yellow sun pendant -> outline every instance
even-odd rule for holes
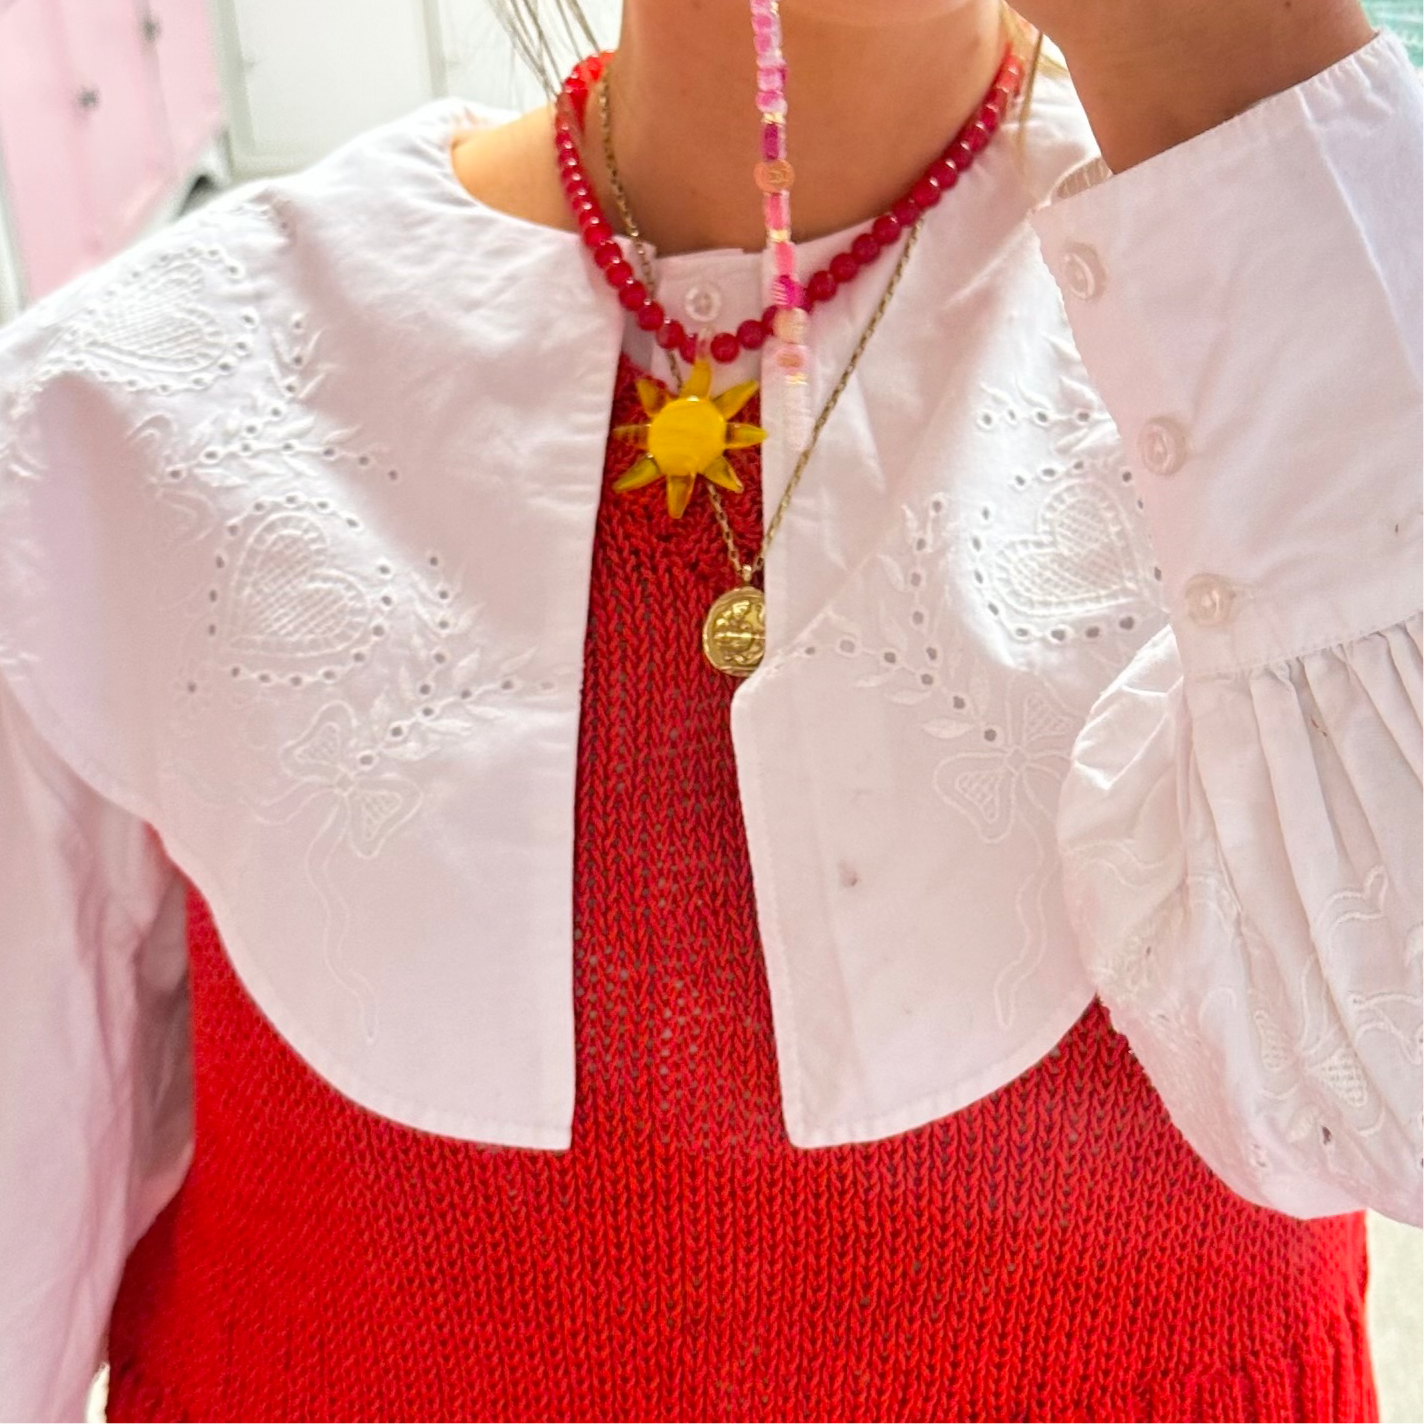
[[[613,484],[616,492],[639,489],[662,479],[666,481],[668,509],[672,518],[680,518],[688,507],[698,475],[731,492],[741,492],[742,485],[725,456],[728,450],[751,447],[765,440],[767,434],[761,427],[732,420],[758,388],[755,381],[742,382],[714,397],[711,393],[712,373],[709,361],[697,360],[676,398],[654,380],[638,379],[637,390],[648,422],[614,427],[613,435],[633,442],[643,455]]]

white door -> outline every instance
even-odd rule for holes
[[[544,103],[546,97],[537,80],[516,53],[497,18],[490,0],[436,0],[435,6],[439,56],[443,64],[443,90],[501,108],[521,112]],[[593,30],[599,49],[616,45],[622,0],[582,0],[582,9]],[[569,65],[583,54],[575,55],[556,16],[555,0],[543,0],[541,6],[547,32],[555,40],[560,65]]]
[[[420,0],[222,0],[219,15],[231,112],[234,167],[239,176],[287,171],[307,165],[356,133],[405,113],[436,95],[439,85],[432,59],[436,52],[426,23],[428,7]]]

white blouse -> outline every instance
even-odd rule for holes
[[[886,317],[825,432],[767,563],[768,657],[733,697],[732,727],[772,1001],[787,1136],[803,1149],[882,1138],[957,1111],[1033,1066],[1100,995],[1194,1150],[1244,1198],[1303,1218],[1366,1207],[1421,1221],[1420,85],[1400,43],[1384,33],[1322,74],[1123,174],[1107,173],[1067,80],[1042,77],[1020,151],[1012,124],[929,220]],[[459,186],[447,146],[479,112],[447,99],[357,139],[301,175],[246,185],[38,304],[0,335],[0,1408],[27,1419],[75,1414],[127,1251],[181,1182],[191,1151],[182,876],[202,890],[244,985],[294,1051],[350,1099],[414,1129],[553,1151],[568,1147],[575,1085],[572,967],[573,796],[589,568],[623,311],[569,236],[488,209]],[[659,262],[664,303],[758,311],[759,255],[716,251]],[[828,391],[882,292],[885,260],[813,318],[816,390]],[[789,473],[776,440],[763,456],[768,514]]]

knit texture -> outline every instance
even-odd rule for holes
[[[197,1151],[183,1187],[130,1256],[111,1321],[112,1420],[1373,1420],[1379,1417],[1362,1319],[1367,1257],[1362,1213],[1302,1222],[1246,1203],[1213,1177],[1181,1137],[1132,1054],[1096,1000],[1054,1050],[1017,1080],[950,1117],[880,1143],[805,1151],[784,1138],[771,1017],[728,726],[734,681],[705,666],[698,641],[703,610],[733,577],[703,488],[681,522],[669,521],[661,485],[617,496],[609,488],[634,452],[611,446],[594,549],[576,809],[575,958],[577,1103],[571,1151],[555,1153],[461,1143],[389,1123],[336,1094],[280,1040],[234,976],[204,900],[189,893]],[[755,549],[761,525],[758,457],[733,456],[748,489],[725,501],[744,548]],[[632,366],[621,363],[613,420],[640,420]]]

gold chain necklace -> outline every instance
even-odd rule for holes
[[[923,213],[910,229],[885,290],[837,382],[814,421],[805,447],[801,450],[776,511],[767,526],[759,551],[749,563],[742,557],[717,487],[707,483],[707,490],[734,572],[742,583],[715,599],[704,620],[702,643],[705,656],[714,668],[733,676],[746,677],[760,665],[765,652],[765,596],[751,581],[764,569],[770,544],[779,528],[824,427],[847,386],[900,281],[925,219]],[[650,295],[655,293],[655,278],[645,244],[631,210],[614,155],[608,81],[610,64],[596,86],[604,157],[613,194],[626,234],[633,241],[642,279]],[[676,382],[684,384],[676,354],[670,349],[667,356]]]

